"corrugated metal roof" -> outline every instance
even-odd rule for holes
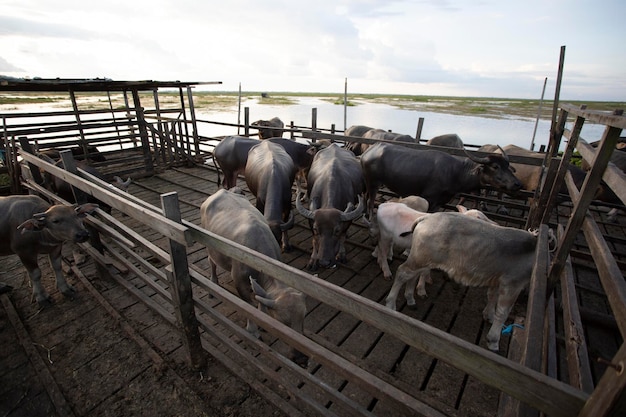
[[[56,78],[52,79],[38,78],[31,79],[0,76],[0,91],[36,91],[40,92],[53,91],[88,91],[92,92],[99,91],[147,90],[152,90],[156,88],[176,88],[200,85],[221,84],[221,81],[199,82],[167,81],[142,80],[136,81],[117,81],[107,78],[79,79],[72,79]]]

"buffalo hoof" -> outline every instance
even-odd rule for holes
[[[386,281],[390,281],[392,280],[392,276],[390,274],[389,276],[383,275],[383,279]]]
[[[285,253],[289,253],[293,250],[293,246],[291,245],[287,245],[282,247],[282,252]]]
[[[307,270],[314,272],[318,270],[319,268],[318,264],[315,262],[311,263],[307,264]]]
[[[39,299],[37,299],[37,303],[40,309],[43,309],[51,307],[54,303],[53,299],[46,295],[46,297]]]
[[[417,305],[416,303],[410,304],[407,303],[407,308],[411,310],[417,310]]]
[[[61,291],[63,295],[67,298],[71,300],[74,300],[76,296],[77,291],[76,290],[74,287],[68,284],[67,288],[62,290]]]

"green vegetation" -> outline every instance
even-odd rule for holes
[[[402,109],[426,112],[435,112],[459,115],[478,115],[482,117],[504,118],[511,117],[536,118],[539,105],[539,99],[525,99],[478,97],[462,97],[380,94],[348,94],[348,106],[356,106],[367,103],[387,104]],[[333,93],[269,92],[246,91],[242,93],[241,101],[243,106],[250,106],[250,102],[254,100],[256,104],[264,105],[287,106],[297,104],[299,97],[315,97],[334,104],[343,106],[344,97]],[[194,105],[197,110],[216,111],[237,106],[240,94],[236,91],[193,91]],[[11,105],[38,103],[47,103],[54,104],[68,101],[68,95],[56,93],[0,93],[0,104]],[[82,93],[76,95],[79,109],[109,108],[109,98],[106,93]],[[603,102],[562,100],[562,102],[578,106],[585,104],[591,110],[609,111],[626,107],[626,102]],[[173,108],[180,107],[181,97],[177,90],[159,91],[159,107],[164,108]],[[117,110],[125,107],[123,94],[114,92],[110,96],[112,107]],[[552,100],[544,100],[541,115],[542,119],[550,119],[552,112]],[[152,92],[141,92],[140,97],[143,105],[150,107],[154,101]],[[184,98],[186,103],[186,93]]]
[[[322,100],[332,103],[336,105],[340,105],[343,106],[344,104],[344,97],[342,96],[336,99],[330,98],[322,98]],[[353,102],[349,100],[348,99],[346,105],[349,106],[354,106],[357,105]]]

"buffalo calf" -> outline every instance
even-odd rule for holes
[[[18,255],[29,275],[33,288],[33,294],[40,306],[50,302],[50,298],[41,283],[41,271],[38,265],[37,258],[39,254],[48,254],[49,260],[56,277],[57,288],[66,296],[71,297],[75,291],[73,287],[66,282],[61,269],[61,257],[62,245],[64,241],[84,242],[88,239],[89,235],[83,224],[82,218],[98,206],[94,204],[87,204],[76,207],[61,205],[51,205],[39,197],[35,196],[9,196],[0,198],[0,255],[4,256],[14,254]]]

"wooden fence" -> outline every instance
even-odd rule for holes
[[[432,416],[444,415],[413,394],[385,381],[258,311],[210,281],[204,272],[188,267],[184,247],[199,242],[264,272],[318,300],[459,369],[502,392],[499,415],[536,415],[541,412],[551,416],[617,416],[624,402],[626,348],[623,344],[595,388],[592,383],[579,309],[571,274],[568,270],[568,256],[574,235],[581,229],[589,244],[623,339],[626,323],[626,285],[620,270],[587,211],[593,190],[602,177],[624,202],[626,178],[608,163],[617,138],[626,124],[624,116],[582,110],[563,105],[559,122],[560,130],[553,136],[545,162],[545,180],[528,222],[541,226],[530,290],[526,328],[515,360],[507,359],[322,280],[219,237],[183,220],[177,210],[176,194],[162,195],[162,208],[152,206],[130,195],[121,194],[79,168],[73,173],[48,163],[22,150],[19,156],[35,170],[43,169],[153,229],[170,241],[169,252],[157,247],[105,213],[99,212],[97,218],[90,217],[89,224],[126,252],[117,258],[171,302],[171,306],[156,305],[144,296],[145,302],[169,320],[179,324],[192,366],[201,366],[207,342],[199,336],[199,328],[208,337],[217,339],[239,355],[240,360],[270,382],[261,384],[259,378],[243,372],[239,375],[289,415],[329,415],[330,411],[315,400],[316,396],[298,389],[301,383],[312,384],[326,396],[331,396],[341,411],[338,415],[369,415],[368,411],[340,392],[334,390],[269,347],[252,338],[242,329],[194,295],[198,291],[207,291],[255,321],[269,333],[306,354],[372,395],[388,402],[401,414]],[[41,148],[52,145],[62,138],[64,146],[75,143],[112,147],[117,140],[119,147],[108,152],[111,156],[127,147],[139,147],[143,164],[141,175],[149,175],[157,167],[179,162],[190,162],[199,151],[198,143],[189,139],[181,122],[160,116],[158,124],[130,123],[126,111],[113,122],[97,119],[80,123],[80,142],[70,140],[71,125],[60,122],[44,127],[35,123],[26,123],[16,130],[7,129],[15,136],[27,136]],[[553,339],[545,336],[544,327],[554,326],[554,289],[559,281],[564,297],[564,318],[569,324],[567,345],[570,382],[565,384],[549,373]],[[574,210],[569,223],[559,235],[558,249],[552,258],[547,249],[547,220],[554,205],[556,185],[565,180],[574,201]],[[577,190],[556,153],[562,135],[569,139],[564,161],[576,146],[586,161],[595,162],[582,189]],[[607,127],[597,150],[589,146],[578,136],[585,120],[604,123]],[[260,356],[254,356],[216,330],[207,320],[218,322],[258,349]],[[138,246],[151,253],[167,265],[162,268],[156,268],[133,254]],[[308,138],[342,140],[337,135],[312,130],[301,133]],[[86,246],[95,259],[106,265],[106,259],[94,247]],[[35,181],[27,181],[27,187],[52,197]],[[572,132],[565,129],[565,120],[573,114],[576,118]],[[232,360],[211,348],[211,354],[226,362]],[[151,273],[141,272],[134,264],[138,262]],[[142,120],[139,112],[132,120]],[[154,277],[168,288],[157,284]]]

